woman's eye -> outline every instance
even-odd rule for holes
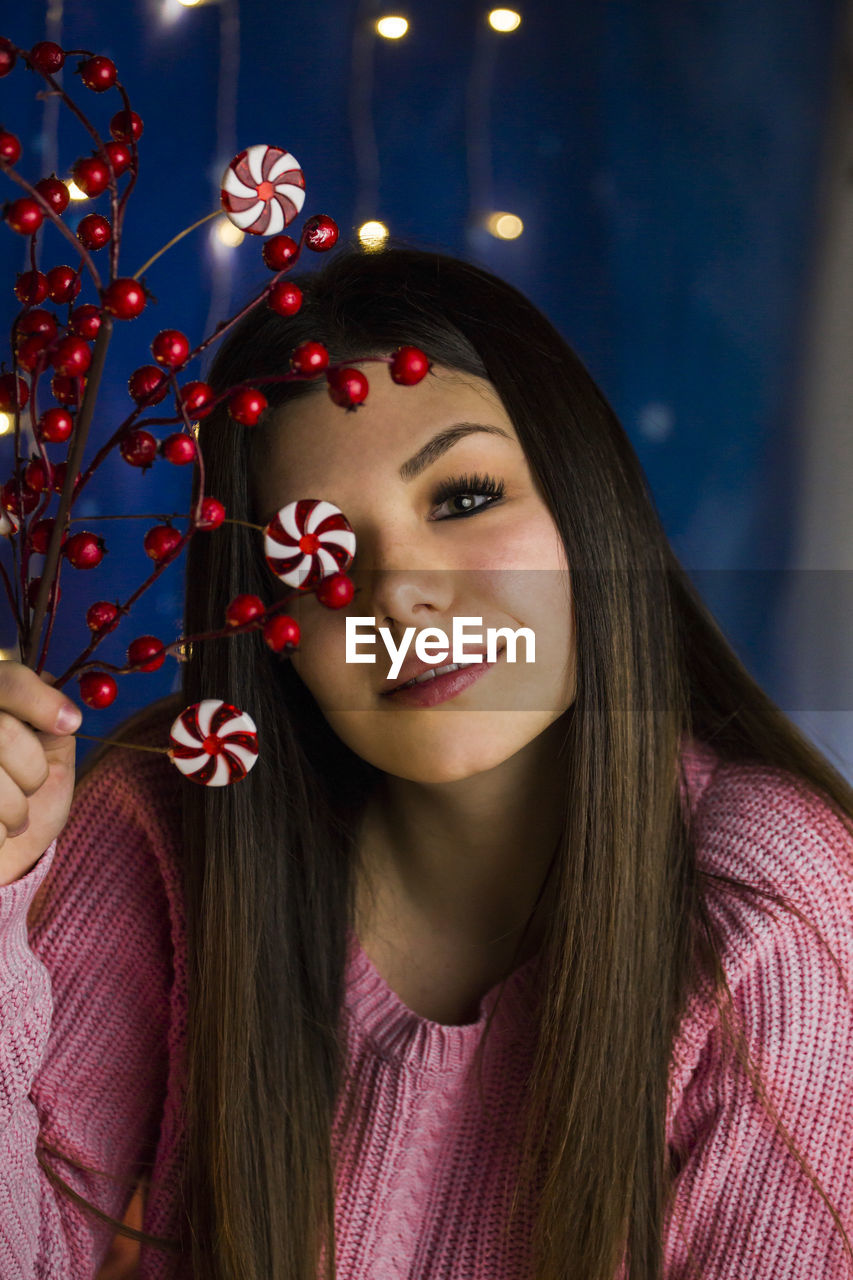
[[[475,514],[487,508],[504,496],[505,487],[502,481],[496,481],[492,477],[468,476],[453,480],[447,481],[439,487],[433,498],[434,504],[451,506],[450,514],[437,518],[452,519]],[[456,510],[452,509],[454,504],[464,502],[465,506],[457,506]],[[486,501],[477,502],[478,497]]]

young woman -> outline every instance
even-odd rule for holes
[[[853,1008],[853,790],[750,678],[701,603],[669,547],[632,446],[591,376],[545,318],[513,288],[476,267],[436,254],[392,248],[376,255],[346,250],[300,281],[305,301],[295,318],[256,308],[225,341],[208,378],[217,389],[285,372],[295,345],[313,338],[369,376],[368,399],[353,413],[332,404],[324,380],[266,386],[270,407],[255,429],[215,411],[199,424],[207,487],[234,521],[190,541],[185,634],[217,630],[235,594],[280,595],[255,527],[297,498],[324,498],[343,509],[357,536],[351,604],[331,611],[309,594],[293,604],[301,646],[284,661],[254,632],[194,645],[180,698],[154,707],[123,730],[127,743],[161,746],[180,707],[214,696],[248,711],[259,727],[260,759],[246,778],[224,789],[192,785],[160,754],[110,747],[84,772],[70,808],[74,741],[55,717],[68,700],[15,663],[0,668],[2,1005],[0,1275],[19,1278],[96,1275],[122,1214],[143,1203],[137,1276],[223,1280],[615,1280],[838,1280],[853,1275]],[[358,616],[394,638],[474,617],[486,627],[535,633],[535,662],[505,648],[465,687],[438,685],[431,705],[393,692],[388,653],[377,645],[375,664],[344,662],[345,621]],[[378,362],[404,343],[423,348],[433,368],[420,384],[399,387]]]

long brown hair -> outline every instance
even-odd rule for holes
[[[571,572],[578,658],[576,702],[566,722],[565,823],[552,867],[555,906],[547,921],[533,1070],[529,1079],[521,1160],[505,1230],[535,1179],[539,1192],[532,1247],[536,1280],[611,1280],[625,1256],[632,1280],[661,1280],[664,1213],[671,1204],[680,1160],[665,1140],[668,1071],[675,1038],[689,993],[707,982],[730,1042],[789,1147],[825,1201],[853,1259],[844,1225],[771,1106],[736,1023],[708,895],[723,890],[759,904],[763,896],[803,918],[795,905],[752,884],[701,869],[689,814],[679,804],[681,752],[687,738],[708,743],[723,760],[784,771],[798,787],[821,796],[853,835],[853,789],[754,681],[732,650],[671,550],[631,442],[584,365],[544,316],[514,288],[475,266],[435,253],[393,247],[379,253],[344,250],[299,280],[305,302],[294,318],[257,307],[226,339],[208,375],[215,389],[285,372],[295,344],[318,338],[338,362],[417,344],[437,363],[489,379],[502,399],[562,539]],[[352,1117],[341,1010],[358,859],[352,823],[380,775],[337,738],[291,667],[252,633],[197,645],[185,669],[185,702],[220,696],[251,712],[263,746],[256,768],[238,785],[220,790],[186,786],[183,804],[189,995],[184,1199],[190,1220],[193,1274],[212,1280],[313,1280],[334,1277],[336,1164],[332,1128],[336,1100],[348,1096],[344,1130]],[[188,551],[186,625],[189,634],[221,628],[227,602],[242,591],[273,599],[258,534],[235,522],[193,537]],[[256,521],[251,479],[281,405],[316,388],[268,385],[267,427],[245,429],[218,409],[199,424],[208,488],[235,521]]]

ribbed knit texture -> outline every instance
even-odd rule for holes
[[[177,835],[181,787],[188,785],[163,757],[116,749],[80,784],[67,828],[28,874],[0,892],[0,1280],[88,1280],[96,1276],[114,1233],[55,1192],[35,1160],[38,1129],[107,1175],[86,1177],[59,1161],[55,1167],[76,1190],[119,1219],[126,1210],[139,1160],[156,1159],[142,1227],[149,1233],[178,1237],[178,1174],[182,1150],[180,1059],[186,1030],[186,945]],[[467,1071],[499,987],[482,998],[477,1022],[460,1027],[436,1024],[406,1009],[350,933],[346,1004],[352,1068],[360,1100],[358,1137],[346,1153],[336,1219],[340,1280],[528,1280],[534,1205],[525,1205],[508,1251],[502,1248],[499,1202],[514,1173],[513,1147],[530,1058],[540,956],[536,955],[506,981],[489,1034],[483,1066],[485,1109]],[[672,1053],[666,1136],[686,1153],[665,1238],[665,1280],[848,1280],[853,1274],[829,1211],[775,1131],[736,1059],[723,1063],[718,1016],[708,991],[693,992]],[[810,928],[779,909],[774,920],[714,889],[710,908],[725,934],[724,967],[757,1064],[783,1121],[853,1234],[853,1008],[832,960]],[[760,765],[723,765],[708,747],[688,742],[684,756],[701,866],[780,891],[812,919],[835,953],[853,993],[853,841],[841,822],[816,798],[804,797],[789,778]],[[189,1266],[142,1245],[138,1280],[187,1280]],[[27,912],[48,872],[52,883],[46,911],[28,928]]]

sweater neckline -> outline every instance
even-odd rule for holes
[[[469,1064],[483,1035],[488,1017],[495,1004],[500,1002],[489,1031],[489,1038],[502,1039],[507,1030],[530,1018],[532,1004],[529,989],[543,955],[543,947],[482,996],[474,1022],[456,1025],[438,1023],[411,1010],[388,984],[371,961],[351,927],[348,931],[348,954],[346,1008],[348,1016],[362,1035],[368,1038],[383,1057],[413,1070],[446,1073],[460,1071]]]

